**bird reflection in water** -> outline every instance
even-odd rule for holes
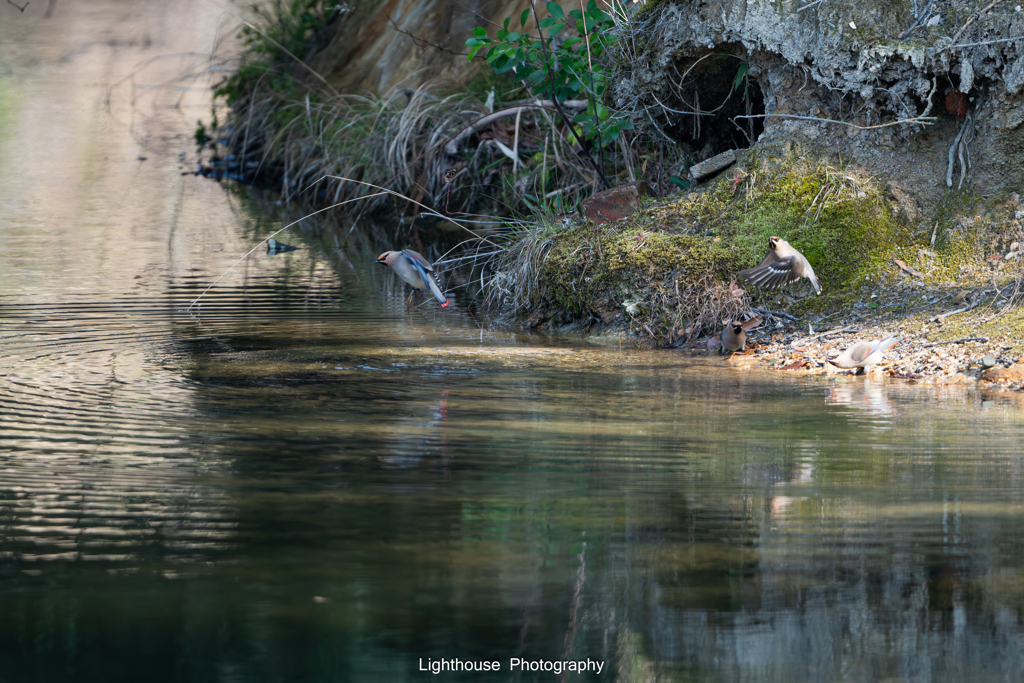
[[[827,405],[850,406],[876,417],[888,418],[894,415],[896,411],[886,394],[881,384],[870,380],[860,382],[846,383],[835,386],[830,389],[825,401]],[[892,424],[887,420],[881,420],[876,423],[879,428],[889,428]]]
[[[449,389],[443,389],[439,399],[431,405],[432,409],[428,416],[416,415],[403,415],[385,432],[391,432],[383,439],[389,454],[375,456],[385,469],[413,469],[431,458],[438,458],[437,463],[447,475],[452,453],[448,436],[448,428]]]

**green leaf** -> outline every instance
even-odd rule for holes
[[[482,27],[475,27],[472,31],[473,35],[479,38],[486,38],[486,30]]]
[[[562,44],[562,48],[569,48],[574,45],[583,41],[583,39],[577,36],[576,36],[565,39]]]
[[[541,84],[547,77],[546,69],[541,68],[535,71],[525,78],[524,81],[529,87],[533,88]]]
[[[525,28],[528,19],[530,14],[530,9],[528,8],[523,11],[521,15],[520,20],[521,27]]]
[[[472,61],[476,55],[479,50],[485,46],[481,45],[476,45],[478,46],[473,47],[468,54],[468,61]]]
[[[510,32],[506,29],[502,28],[504,29],[499,29],[496,33],[496,39],[500,41],[505,41]]]
[[[511,59],[506,54],[502,54],[499,58],[494,61],[492,65],[496,74],[500,74],[505,73],[512,69],[517,63]]]
[[[739,68],[735,79],[733,84],[732,91],[736,90],[742,82],[747,73],[749,69],[749,62],[742,62]]]
[[[507,32],[511,19],[511,17],[506,17],[503,23],[503,27]]]
[[[550,15],[559,19],[565,19],[565,14],[561,6],[556,2],[550,1],[546,3],[546,6]]]
[[[519,38],[524,34],[516,32],[510,32],[504,39],[511,43],[511,42],[515,42],[519,40]]]
[[[547,28],[559,20],[553,17],[548,17],[540,21],[539,28],[543,29]]]
[[[686,180],[678,176],[672,175],[668,178],[672,183],[683,189],[690,189],[690,184]]]
[[[565,27],[565,21],[559,21],[552,25],[549,31],[549,35],[554,36],[561,32]]]

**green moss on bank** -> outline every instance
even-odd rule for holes
[[[866,301],[869,291],[878,292],[900,283],[922,286],[963,286],[989,276],[982,259],[1006,216],[995,210],[971,217],[977,198],[964,193],[955,195],[935,213],[936,243],[931,245],[931,230],[912,227],[902,217],[897,205],[874,179],[822,163],[749,159],[741,166],[732,168],[705,190],[690,192],[647,204],[626,220],[600,226],[587,222],[558,231],[548,226],[544,239],[548,247],[529,306],[519,313],[533,325],[547,319],[556,324],[603,322],[627,328],[641,336],[663,341],[688,328],[692,334],[717,332],[722,320],[754,304],[814,319],[858,306],[874,310],[879,303]],[[780,235],[803,253],[813,265],[824,292],[814,297],[806,281],[790,284],[782,293],[739,290],[731,286],[737,271],[757,265],[766,253],[769,236]],[[911,278],[896,267],[895,258],[926,273],[924,278]]]

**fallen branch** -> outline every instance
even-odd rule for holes
[[[461,142],[474,133],[479,131],[489,124],[498,119],[508,116],[519,116],[525,111],[531,111],[545,109],[558,112],[552,100],[543,100],[532,104],[509,107],[504,108],[482,117],[466,127],[447,140],[443,145],[445,153],[451,156],[456,156]],[[583,109],[587,107],[587,102],[583,100],[568,100],[562,104],[570,108]]]
[[[892,122],[868,126],[861,126],[842,121],[817,117],[789,115],[763,114],[761,115],[739,115],[730,120],[740,119],[759,118],[774,118],[794,120],[803,120],[842,125],[859,130],[869,130],[882,128],[905,124],[917,124],[926,126],[934,124],[938,117],[931,116],[920,116],[907,119],[902,119]]]
[[[765,309],[751,308],[751,310],[757,313],[764,315],[778,317],[783,318],[794,321],[798,321],[801,319],[785,313],[775,312]]]
[[[7,0],[7,3],[17,8],[21,12],[23,13],[29,3],[30,2],[25,2],[25,4],[21,6],[18,5],[11,0]]]
[[[974,341],[983,342],[989,342],[988,338],[984,337],[970,337],[955,340],[932,343],[923,345],[923,348],[927,348],[941,345],[952,344],[956,344]]]
[[[971,47],[983,46],[1024,40],[1024,36],[1018,36],[1018,37],[999,39],[994,40],[947,46],[944,50],[950,50]]]
[[[850,333],[858,333],[861,331],[858,329],[842,329],[840,330],[832,330],[817,335],[813,337],[809,337],[809,339],[819,339],[823,337],[835,334]]]
[[[902,270],[907,273],[916,277],[921,278],[925,278],[924,274],[899,259],[893,259],[895,264]]]
[[[980,295],[979,298],[973,303],[965,307],[944,313],[931,318],[928,322],[939,322],[947,317],[969,311],[979,305],[980,301]]]

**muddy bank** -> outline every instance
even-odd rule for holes
[[[738,0],[691,1],[650,0],[630,24],[609,99],[621,110],[629,112],[637,128],[670,140],[700,160],[730,148],[770,144],[789,144],[815,148],[873,175],[886,176],[909,221],[931,220],[932,209],[951,189],[964,189],[981,196],[1020,189],[1024,183],[1024,170],[1017,162],[1024,147],[1024,63],[1019,59],[1024,40],[1024,13],[1016,3],[966,0],[937,0],[928,4],[871,0],[855,3],[802,3]]]

